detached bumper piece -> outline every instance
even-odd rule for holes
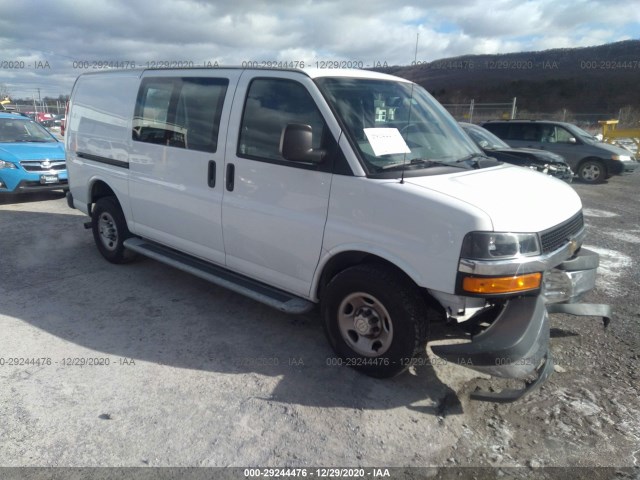
[[[523,388],[517,390],[511,389],[498,392],[488,392],[478,391],[471,394],[472,399],[504,403],[515,401],[534,390],[548,378],[553,371],[553,362],[548,350],[549,342],[549,321],[543,297],[522,297],[508,301],[493,323],[468,343],[432,346],[433,353],[449,361],[483,373],[498,377],[518,379],[525,381]]]
[[[596,271],[599,264],[599,255],[583,247],[573,259],[565,261],[546,275],[544,281],[544,291],[543,295],[547,304],[547,313],[563,313],[578,316],[597,316],[602,317],[605,329],[609,324],[612,317],[611,306],[603,304],[590,304],[576,303],[589,291],[595,287]]]

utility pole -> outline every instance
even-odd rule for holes
[[[39,107],[41,106],[41,99],[40,92],[40,88],[36,88],[38,95],[38,99],[36,100],[35,96],[33,97],[34,103],[34,108],[36,113],[40,112],[39,111]]]

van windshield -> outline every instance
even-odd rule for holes
[[[600,141],[595,137],[589,133],[578,127],[574,125],[571,126],[571,127],[574,133],[578,135],[582,140],[588,143],[595,143]]]
[[[463,166],[458,162],[482,154],[461,130],[457,123],[422,87],[408,82],[342,77],[321,77],[315,81],[343,122],[347,134],[355,145],[367,173],[372,174],[395,170],[428,168],[437,165]]]

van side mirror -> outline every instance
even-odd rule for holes
[[[321,163],[326,153],[324,150],[314,150],[312,146],[313,136],[311,125],[299,124],[288,124],[283,130],[280,143],[280,153],[286,159],[291,161],[311,163]]]
[[[568,141],[569,141],[570,144],[577,144],[577,141],[575,137],[570,137]]]

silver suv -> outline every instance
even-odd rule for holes
[[[587,132],[572,124],[553,121],[519,120],[493,121],[486,122],[482,126],[493,133],[513,147],[519,148],[523,147],[547,150],[562,155],[573,170],[581,180],[587,183],[600,183],[613,175],[633,172],[639,165],[632,153],[625,149],[601,142]]]

